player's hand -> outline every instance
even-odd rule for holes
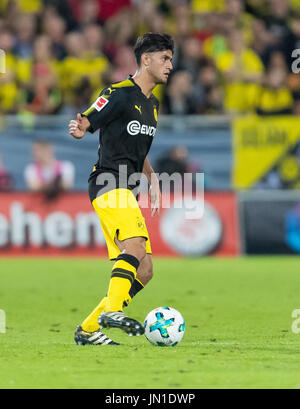
[[[151,216],[153,217],[156,215],[154,214],[159,214],[160,209],[161,205],[161,194],[159,184],[158,180],[157,182],[151,184],[149,191],[150,191],[150,200],[152,212],[151,210]]]
[[[89,122],[87,118],[86,117],[82,117],[78,112],[77,117],[77,119],[75,120],[71,120],[69,123],[69,131],[70,135],[77,139],[82,139],[85,134],[85,133],[89,126]]]

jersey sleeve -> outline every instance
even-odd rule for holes
[[[100,94],[96,101],[92,104],[90,108],[80,115],[87,117],[91,125],[88,131],[92,133],[101,128],[106,126],[110,121],[114,120],[119,117],[122,110],[123,100],[121,91],[112,87],[103,90]]]

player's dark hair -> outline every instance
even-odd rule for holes
[[[149,53],[153,52],[169,50],[174,52],[174,42],[171,36],[167,34],[153,33],[146,33],[138,38],[134,47],[134,51],[137,63],[140,67],[141,61],[141,57],[143,53]]]

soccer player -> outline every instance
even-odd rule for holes
[[[131,300],[152,279],[153,271],[151,249],[147,228],[135,195],[136,188],[139,182],[134,175],[144,173],[150,185],[150,200],[153,217],[159,210],[161,197],[158,179],[154,176],[154,172],[147,157],[156,129],[159,104],[152,92],[156,85],[166,83],[173,67],[172,62],[174,47],[173,39],[166,34],[147,33],[137,39],[134,49],[138,67],[136,74],[121,82],[112,84],[101,92],[100,96],[90,108],[69,123],[70,134],[80,140],[87,131],[92,132],[100,129],[99,158],[89,178],[89,193],[92,204],[100,220],[108,248],[109,258],[114,261],[111,277],[107,294],[93,311],[75,331],[75,342],[80,345],[98,345],[117,344],[101,332],[101,328],[119,328],[131,335],[141,335],[145,332],[142,324],[124,314],[123,309]]]

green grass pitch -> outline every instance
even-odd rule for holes
[[[183,340],[177,347],[162,348],[153,346],[143,337],[129,337],[115,329],[107,332],[114,340],[121,342],[120,346],[79,347],[74,344],[73,334],[76,327],[94,307],[106,291],[111,269],[111,262],[94,259],[0,259],[0,309],[5,310],[7,331],[0,335],[0,388],[97,388],[101,389],[128,388],[178,388],[300,388],[300,336],[292,332],[292,311],[300,308],[300,257],[255,257],[235,259],[155,259],[155,278],[135,299],[127,310],[128,315],[143,321],[149,311],[159,306],[170,306],[179,310],[185,318],[187,327]]]

